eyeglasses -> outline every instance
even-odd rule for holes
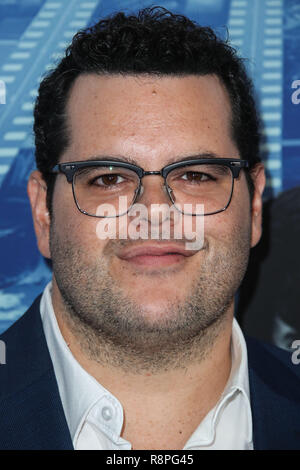
[[[202,159],[193,159],[176,162],[163,167],[160,171],[146,171],[140,167],[129,163],[112,160],[93,160],[62,163],[54,166],[50,173],[63,173],[72,185],[74,200],[79,211],[86,215],[94,217],[118,217],[126,214],[137,201],[143,190],[142,178],[151,175],[160,175],[164,180],[163,188],[173,204],[182,214],[191,215],[212,215],[226,210],[231,202],[235,180],[239,175],[242,168],[249,168],[248,160],[221,158]],[[113,208],[112,215],[99,215],[99,206],[105,205]],[[120,200],[122,200],[122,206],[120,209]]]

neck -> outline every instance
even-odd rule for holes
[[[205,416],[215,405],[224,389],[229,377],[231,368],[231,352],[230,348],[233,314],[233,302],[223,316],[217,321],[208,327],[201,337],[196,339],[183,351],[179,351],[177,358],[159,370],[137,367],[138,362],[129,351],[127,357],[130,367],[122,367],[119,360],[114,366],[114,358],[117,352],[112,345],[103,345],[97,349],[97,357],[91,357],[87,343],[80,331],[80,327],[63,312],[63,307],[54,294],[53,299],[53,306],[61,332],[73,355],[83,368],[108,390],[117,397],[123,406],[125,419],[122,436],[134,444],[134,449],[143,448],[171,449],[174,441],[174,448],[182,448],[189,437]],[[145,428],[150,431],[145,433]],[[164,445],[164,435],[166,440]]]

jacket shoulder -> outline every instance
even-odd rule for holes
[[[21,333],[23,329],[23,325],[27,323],[28,322],[28,318],[29,316],[33,320],[35,316],[39,313],[40,302],[42,295],[41,293],[39,296],[37,296],[31,305],[13,324],[6,330],[0,334],[0,338],[4,341],[8,339],[9,338],[17,336]]]
[[[245,336],[250,364],[252,364],[261,371],[263,370],[266,371],[266,364],[271,367],[270,372],[274,369],[272,368],[278,369],[278,367],[285,369],[287,372],[291,372],[295,376],[295,380],[300,379],[300,365],[296,364],[293,358],[294,351],[285,350],[272,344],[267,343],[250,336],[246,335]]]
[[[0,337],[5,342],[6,350],[6,363],[0,366],[0,449],[28,450],[73,449],[72,441],[66,420],[50,355],[44,333],[40,311],[41,294],[36,299],[28,310],[7,330]]]
[[[0,335],[0,339],[4,342],[6,354],[6,363],[0,366],[0,399],[17,390],[26,387],[33,380],[44,373],[51,365],[48,349],[44,338],[44,334],[39,307],[42,294],[40,294],[26,312],[2,334]]]
[[[250,396],[252,415],[254,448],[258,450],[272,450],[276,449],[287,450],[300,450],[300,428],[299,424],[300,414],[300,365],[293,364],[292,353],[245,335],[247,345],[249,374]]]

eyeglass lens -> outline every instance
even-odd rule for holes
[[[73,181],[73,188],[76,201],[80,209],[90,215],[99,216],[117,216],[127,213],[134,201],[140,182],[139,177],[133,170],[122,167],[110,166],[93,166],[80,169],[75,173]],[[225,165],[215,164],[194,164],[175,168],[167,174],[166,183],[171,190],[171,196],[174,204],[181,212],[196,215],[203,214],[203,205],[205,214],[218,212],[228,205],[231,196],[233,180],[231,169]]]

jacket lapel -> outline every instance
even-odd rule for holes
[[[248,355],[249,373],[250,395],[253,425],[253,439],[254,449],[263,450],[271,450],[275,449],[286,450],[291,450],[300,449],[300,410],[299,371],[291,361],[291,354],[273,346],[261,343],[252,338],[246,336]]]
[[[0,366],[0,449],[73,449],[71,438],[65,417],[51,360],[48,350],[40,316],[39,307],[41,295],[39,296],[27,312],[10,328],[0,337],[6,343],[6,364]]]

